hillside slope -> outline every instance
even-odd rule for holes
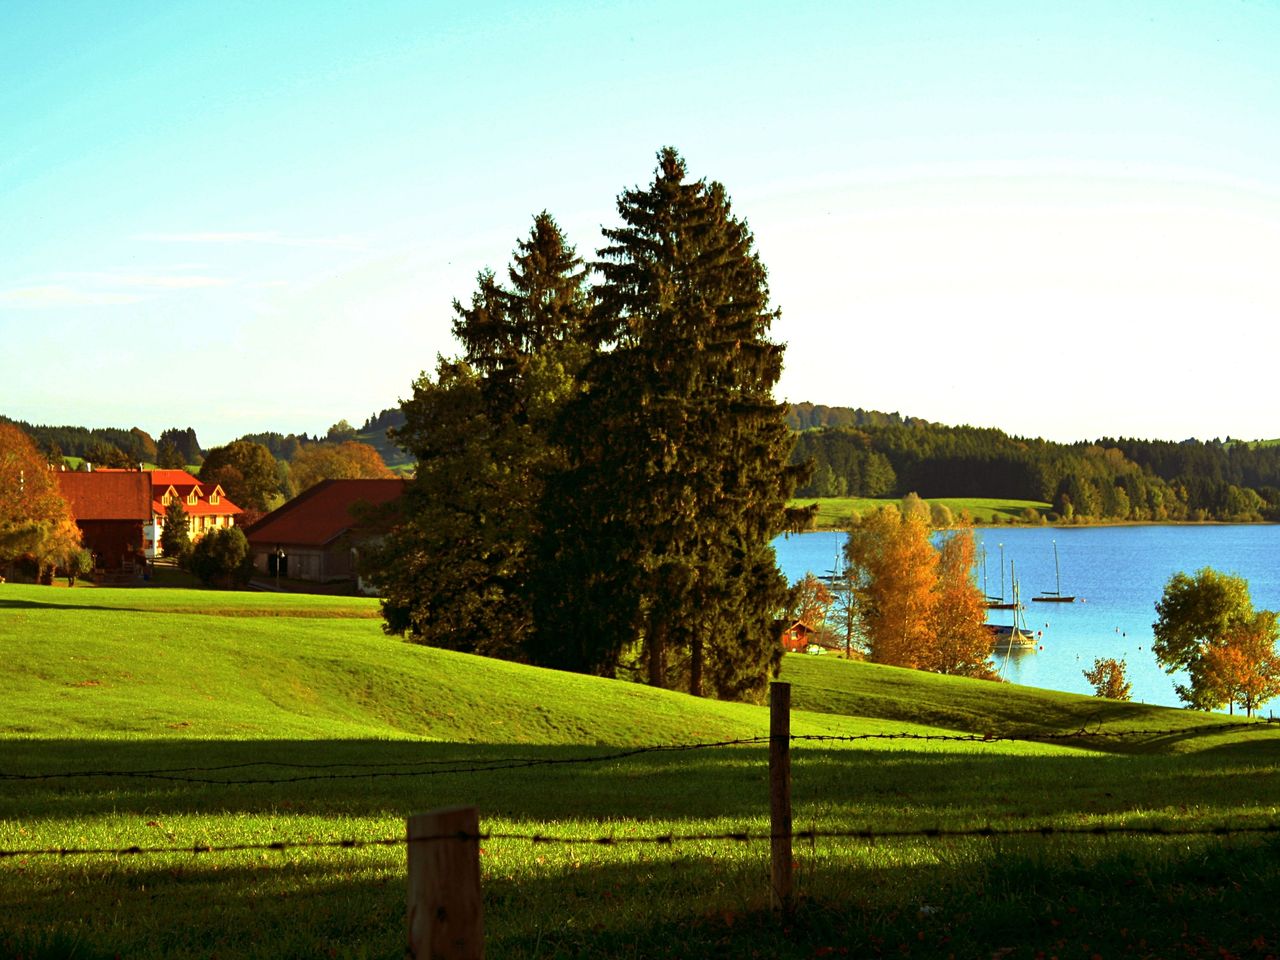
[[[701,699],[632,683],[565,673],[403,643],[382,633],[375,600],[159,589],[60,589],[0,584],[0,650],[6,693],[0,704],[0,737],[259,739],[416,738],[463,743],[635,745],[759,736],[767,733],[767,711],[758,706]],[[838,660],[787,656],[781,678],[793,684],[794,733],[847,735],[882,730],[935,730],[1026,738],[1089,729],[1176,729],[1205,735],[1168,739],[1163,748],[1207,746],[1240,732],[1216,730],[1224,718]]]

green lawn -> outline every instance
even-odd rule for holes
[[[561,763],[639,746],[751,738],[767,733],[767,710],[406,645],[381,634],[374,601],[175,590],[54,589],[0,584],[0,848],[179,846],[401,837],[407,814],[460,803],[479,805],[484,831],[578,837],[571,846],[494,838],[481,845],[489,957],[871,956],[1266,956],[1280,951],[1271,917],[1280,879],[1275,836],[823,839],[797,846],[799,910],[788,926],[774,922],[767,908],[767,844],[710,839],[681,844],[600,846],[590,839],[767,830],[767,756],[763,744],[656,753],[585,764]],[[1028,738],[986,741],[797,739],[792,752],[795,826],[817,830],[1248,825],[1276,824],[1280,727],[1190,713],[791,654],[782,674],[793,685],[794,735],[848,737],[883,732]],[[0,956],[402,957],[405,850],[398,846],[126,856],[0,858]],[[1033,740],[1078,731],[1166,731],[1120,739]],[[161,771],[177,780],[106,775],[106,771]],[[18,776],[79,771],[95,776],[28,780]],[[196,782],[277,779],[293,783]],[[513,767],[510,759],[555,762]]]
[[[988,525],[1026,522],[1025,513],[1028,509],[1043,517],[1053,508],[1048,502],[992,498],[929,498],[926,503],[939,503],[948,507],[957,520],[967,510],[974,523]],[[861,515],[884,505],[901,503],[899,498],[813,498],[792,501],[795,506],[818,504],[817,529],[846,529],[854,515]]]

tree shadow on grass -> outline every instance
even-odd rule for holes
[[[799,846],[795,914],[782,918],[769,909],[767,847],[756,845],[747,857],[733,844],[664,850],[647,859],[619,863],[610,852],[583,846],[545,856],[546,848],[484,851],[481,860],[487,954],[514,960],[555,957],[695,957],[936,956],[1030,958],[1041,955],[1264,957],[1278,948],[1272,906],[1280,891],[1280,846],[1273,842],[1224,846],[1216,840],[1153,850],[1131,842],[1080,841],[1069,846],[1033,838],[1015,843],[935,840],[924,857],[894,856],[875,844],[847,845],[836,856],[820,858]],[[127,859],[68,868],[19,898],[9,883],[0,887],[0,947],[9,957],[61,930],[87,948],[76,956],[274,957],[278,956],[401,957],[406,938],[404,859],[348,850],[316,861],[305,851],[230,859],[201,855],[161,866]]]
[[[73,603],[64,603],[5,598],[0,598],[0,610],[63,610],[86,611],[127,612],[142,613],[140,612],[155,612],[132,607]]]
[[[65,822],[99,817],[134,818],[139,825],[158,816],[220,817],[232,814],[262,815],[286,828],[289,818],[371,817],[394,825],[415,812],[455,805],[477,805],[482,817],[518,821],[758,821],[768,815],[768,752],[760,746],[626,754],[626,749],[433,743],[416,741],[132,741],[24,740],[5,742],[0,768],[0,820]],[[975,744],[964,752],[930,753],[907,749],[817,749],[798,746],[791,751],[793,794],[797,814],[862,829],[878,823],[967,826],[1184,808],[1224,817],[1255,804],[1266,810],[1274,801],[1273,778],[1280,773],[1280,754],[1271,742],[1256,741],[1189,754],[1109,756],[1093,754],[1031,756],[999,752],[999,745]]]

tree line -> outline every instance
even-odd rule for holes
[[[796,492],[799,497],[898,496],[914,491],[923,497],[993,497],[1047,501],[1059,520],[1217,521],[1248,522],[1280,520],[1280,446],[1215,440],[1171,442],[1105,438],[1094,442],[1068,444],[1014,437],[994,428],[950,427],[919,420],[898,423],[813,428],[798,433],[793,462],[813,461],[813,477]]]
[[[82,459],[81,470],[91,465],[100,468],[135,469],[144,464],[191,471],[206,483],[221,485],[227,497],[249,515],[241,520],[247,523],[325,479],[386,478],[395,476],[374,447],[356,438],[361,435],[344,419],[330,427],[324,437],[270,432],[248,434],[226,445],[205,449],[200,445],[194,428],[171,428],[162,432],[158,441],[140,427],[131,429],[40,426],[0,417],[0,424],[8,424],[29,438],[45,463],[61,467],[68,456]]]

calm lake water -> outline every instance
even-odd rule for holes
[[[1021,589],[1026,629],[1041,633],[1040,649],[997,658],[996,665],[1010,682],[1088,695],[1094,691],[1081,673],[1098,657],[1125,659],[1135,701],[1181,707],[1173,688],[1179,677],[1167,675],[1157,664],[1151,652],[1154,607],[1172,573],[1193,572],[1207,566],[1247,578],[1255,608],[1280,610],[1280,525],[1225,525],[1215,526],[1004,527],[975,529],[979,551],[986,549],[987,593],[999,596],[1001,588],[1000,547],[1003,543],[1006,598],[1012,599],[1009,566],[1014,566]],[[829,573],[846,538],[842,532],[816,532],[777,538],[775,546],[780,568],[793,582],[808,572]],[[1062,594],[1083,598],[1072,604],[1034,603],[1030,597],[1055,588],[1053,543],[1056,539],[1060,563]],[[1011,611],[990,611],[990,622],[1010,623]],[[975,574],[981,587],[984,574],[980,560]]]

